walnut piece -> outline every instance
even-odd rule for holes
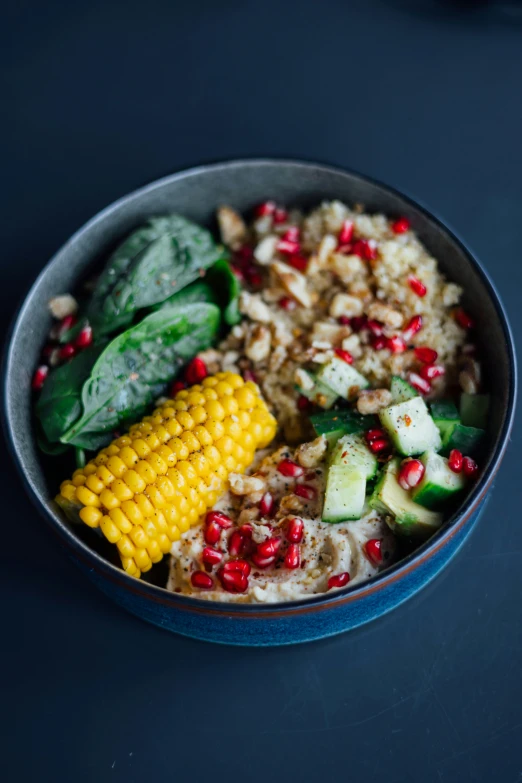
[[[48,303],[49,309],[54,318],[61,320],[67,316],[75,314],[78,310],[78,303],[72,295],[68,294],[64,294],[53,297]]]
[[[360,391],[357,401],[357,408],[359,412],[364,415],[378,413],[381,409],[386,407],[392,403],[392,396],[390,391],[386,389],[377,389],[375,390],[364,390]]]
[[[251,294],[246,291],[243,291],[240,296],[239,303],[240,312],[244,315],[248,316],[251,320],[263,323],[269,323],[272,317],[270,310],[258,294]]]
[[[264,265],[268,265],[273,260],[276,250],[276,246],[280,238],[274,235],[269,235],[262,239],[260,243],[256,247],[253,254],[258,263]]]
[[[307,286],[307,282],[305,276],[285,263],[278,261],[272,263],[270,267],[282,285],[286,292],[303,306],[309,308],[312,304],[312,298]]]
[[[327,450],[327,442],[325,436],[320,436],[314,440],[300,445],[294,454],[297,461],[302,467],[309,468],[314,468],[321,462],[325,455]]]
[[[240,214],[230,207],[225,205],[218,208],[217,213],[217,218],[222,242],[227,246],[235,250],[242,245],[246,239],[247,233],[246,225]]]
[[[267,358],[270,353],[271,343],[271,333],[267,326],[256,324],[250,332],[245,344],[245,354],[252,362],[258,362]]]
[[[392,328],[400,328],[404,321],[404,317],[401,312],[387,305],[380,302],[372,302],[369,306],[367,312],[370,319],[378,321]]]
[[[358,298],[348,294],[340,293],[333,297],[330,307],[330,315],[335,318],[338,318],[343,315],[347,317],[360,316],[363,312],[363,302]]]
[[[258,477],[245,475],[237,473],[230,473],[229,478],[229,482],[232,493],[241,496],[250,495],[264,491],[266,487],[266,483],[264,479]]]

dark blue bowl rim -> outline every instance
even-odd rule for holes
[[[420,566],[442,548],[473,515],[489,490],[505,453],[513,424],[517,389],[517,370],[513,335],[500,297],[491,279],[469,247],[452,228],[417,199],[376,179],[347,168],[326,163],[284,158],[243,158],[235,160],[207,163],[168,175],[136,189],[113,202],[82,225],[52,257],[30,287],[13,319],[6,341],[2,364],[2,422],[10,450],[23,482],[33,502],[49,524],[53,533],[72,550],[74,557],[102,574],[109,581],[121,586],[125,590],[167,607],[196,614],[223,616],[239,615],[243,619],[279,618],[283,616],[307,614],[353,602],[390,586]],[[23,461],[17,449],[17,440],[8,411],[7,388],[8,371],[12,360],[13,344],[34,288],[58,255],[94,224],[102,220],[127,201],[165,184],[201,174],[211,170],[233,170],[244,166],[294,166],[297,170],[312,169],[334,174],[347,174],[394,194],[419,211],[454,241],[466,255],[478,274],[493,303],[502,328],[509,362],[509,401],[496,448],[489,460],[487,468],[465,502],[433,536],[412,553],[380,574],[359,585],[349,586],[332,594],[274,604],[241,604],[203,600],[174,593],[129,576],[122,570],[108,562],[81,541],[58,519],[54,517],[23,469]]]

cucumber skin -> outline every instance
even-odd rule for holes
[[[433,419],[440,432],[443,441],[446,435],[456,424],[460,423],[460,417],[456,405],[450,400],[438,400],[430,404],[430,411]]]
[[[442,507],[457,494],[461,490],[454,491],[445,489],[435,484],[430,483],[420,488],[418,492],[412,493],[412,499],[417,503],[428,509],[436,511]]]
[[[487,394],[473,394],[462,393],[460,403],[460,410],[461,422],[463,425],[482,429],[486,429],[490,398]]]
[[[372,415],[364,416],[354,411],[348,410],[341,410],[330,412],[320,412],[309,417],[317,437],[323,435],[326,439],[330,450],[343,435],[358,434],[377,426],[376,418]]]
[[[479,453],[482,445],[485,434],[484,430],[478,428],[465,426],[459,423],[445,434],[440,452],[443,456],[448,456],[451,450],[456,449],[468,456],[474,456]]]

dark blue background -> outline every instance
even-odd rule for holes
[[[175,2],[171,0],[68,2],[10,2],[0,30],[2,171],[0,319],[5,329],[17,301],[53,252],[92,214],[129,190],[159,176],[206,160],[251,155],[285,155],[327,161],[361,170],[418,196],[458,229],[494,277],[520,340],[521,324],[522,27],[515,3],[504,17],[494,8],[455,11],[450,3],[371,0]],[[430,783],[494,780],[509,783],[522,780],[521,639],[520,425],[516,430],[488,508],[471,539],[442,577],[401,609],[359,631],[321,643],[289,649],[253,650],[222,648],[186,640],[148,626],[112,605],[82,577],[61,553],[26,498],[13,468],[4,456],[0,474],[3,515],[1,536],[2,700],[6,724],[0,735],[1,780],[89,783],[188,780],[277,780]]]

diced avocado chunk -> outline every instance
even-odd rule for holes
[[[335,357],[323,365],[317,374],[317,379],[331,389],[338,395],[346,399],[350,400],[354,398],[359,390],[367,388],[370,385],[366,378],[359,373],[354,367],[338,357]]]
[[[412,500],[430,509],[436,509],[440,508],[465,487],[465,479],[463,474],[454,473],[449,467],[447,459],[431,451],[427,451],[420,458],[425,467],[425,471],[422,480],[411,492]]]
[[[447,431],[443,438],[441,453],[448,456],[451,450],[456,449],[468,456],[474,456],[479,452],[486,432],[482,429],[467,426],[457,423],[452,429]]]
[[[418,392],[405,380],[398,376],[392,376],[390,389],[392,397],[392,403],[395,404],[403,402],[418,396]]]
[[[340,438],[334,448],[329,462],[333,466],[342,466],[361,473],[366,479],[370,479],[374,477],[378,468],[378,462],[374,454],[369,450],[363,437],[355,434],[351,434]]]
[[[369,502],[370,507],[382,514],[386,515],[386,521],[394,533],[401,536],[425,539],[438,529],[442,523],[443,517],[442,513],[432,511],[413,501],[409,493],[400,486],[397,479],[401,461],[397,458],[393,458],[386,466],[374,490]]]
[[[430,449],[436,451],[440,449],[441,443],[440,434],[430,414],[422,397],[418,396],[407,401],[386,407],[379,412],[379,417],[382,425],[387,431],[392,441],[399,452],[406,456],[418,454]]]
[[[364,509],[366,486],[366,480],[362,473],[342,466],[331,466],[328,472],[322,518],[322,522],[335,523],[360,519]]]
[[[453,401],[449,400],[438,400],[431,403],[430,410],[433,419],[443,439],[447,432],[453,430],[456,424],[460,423],[460,418],[459,413]]]
[[[324,435],[328,442],[329,446],[333,446],[338,439],[344,435],[358,433],[370,429],[375,426],[375,420],[373,416],[364,416],[353,410],[339,410],[337,411],[326,411],[313,414],[310,419],[315,431],[318,436]]]
[[[487,418],[490,400],[489,395],[483,394],[476,394],[462,393],[460,401],[460,413],[461,423],[466,426],[484,429],[487,427]]]
[[[337,400],[338,396],[332,389],[318,381],[317,377],[311,373],[303,370],[303,374],[307,377],[308,382],[302,386],[296,386],[299,392],[313,403],[325,409],[331,408]]]

